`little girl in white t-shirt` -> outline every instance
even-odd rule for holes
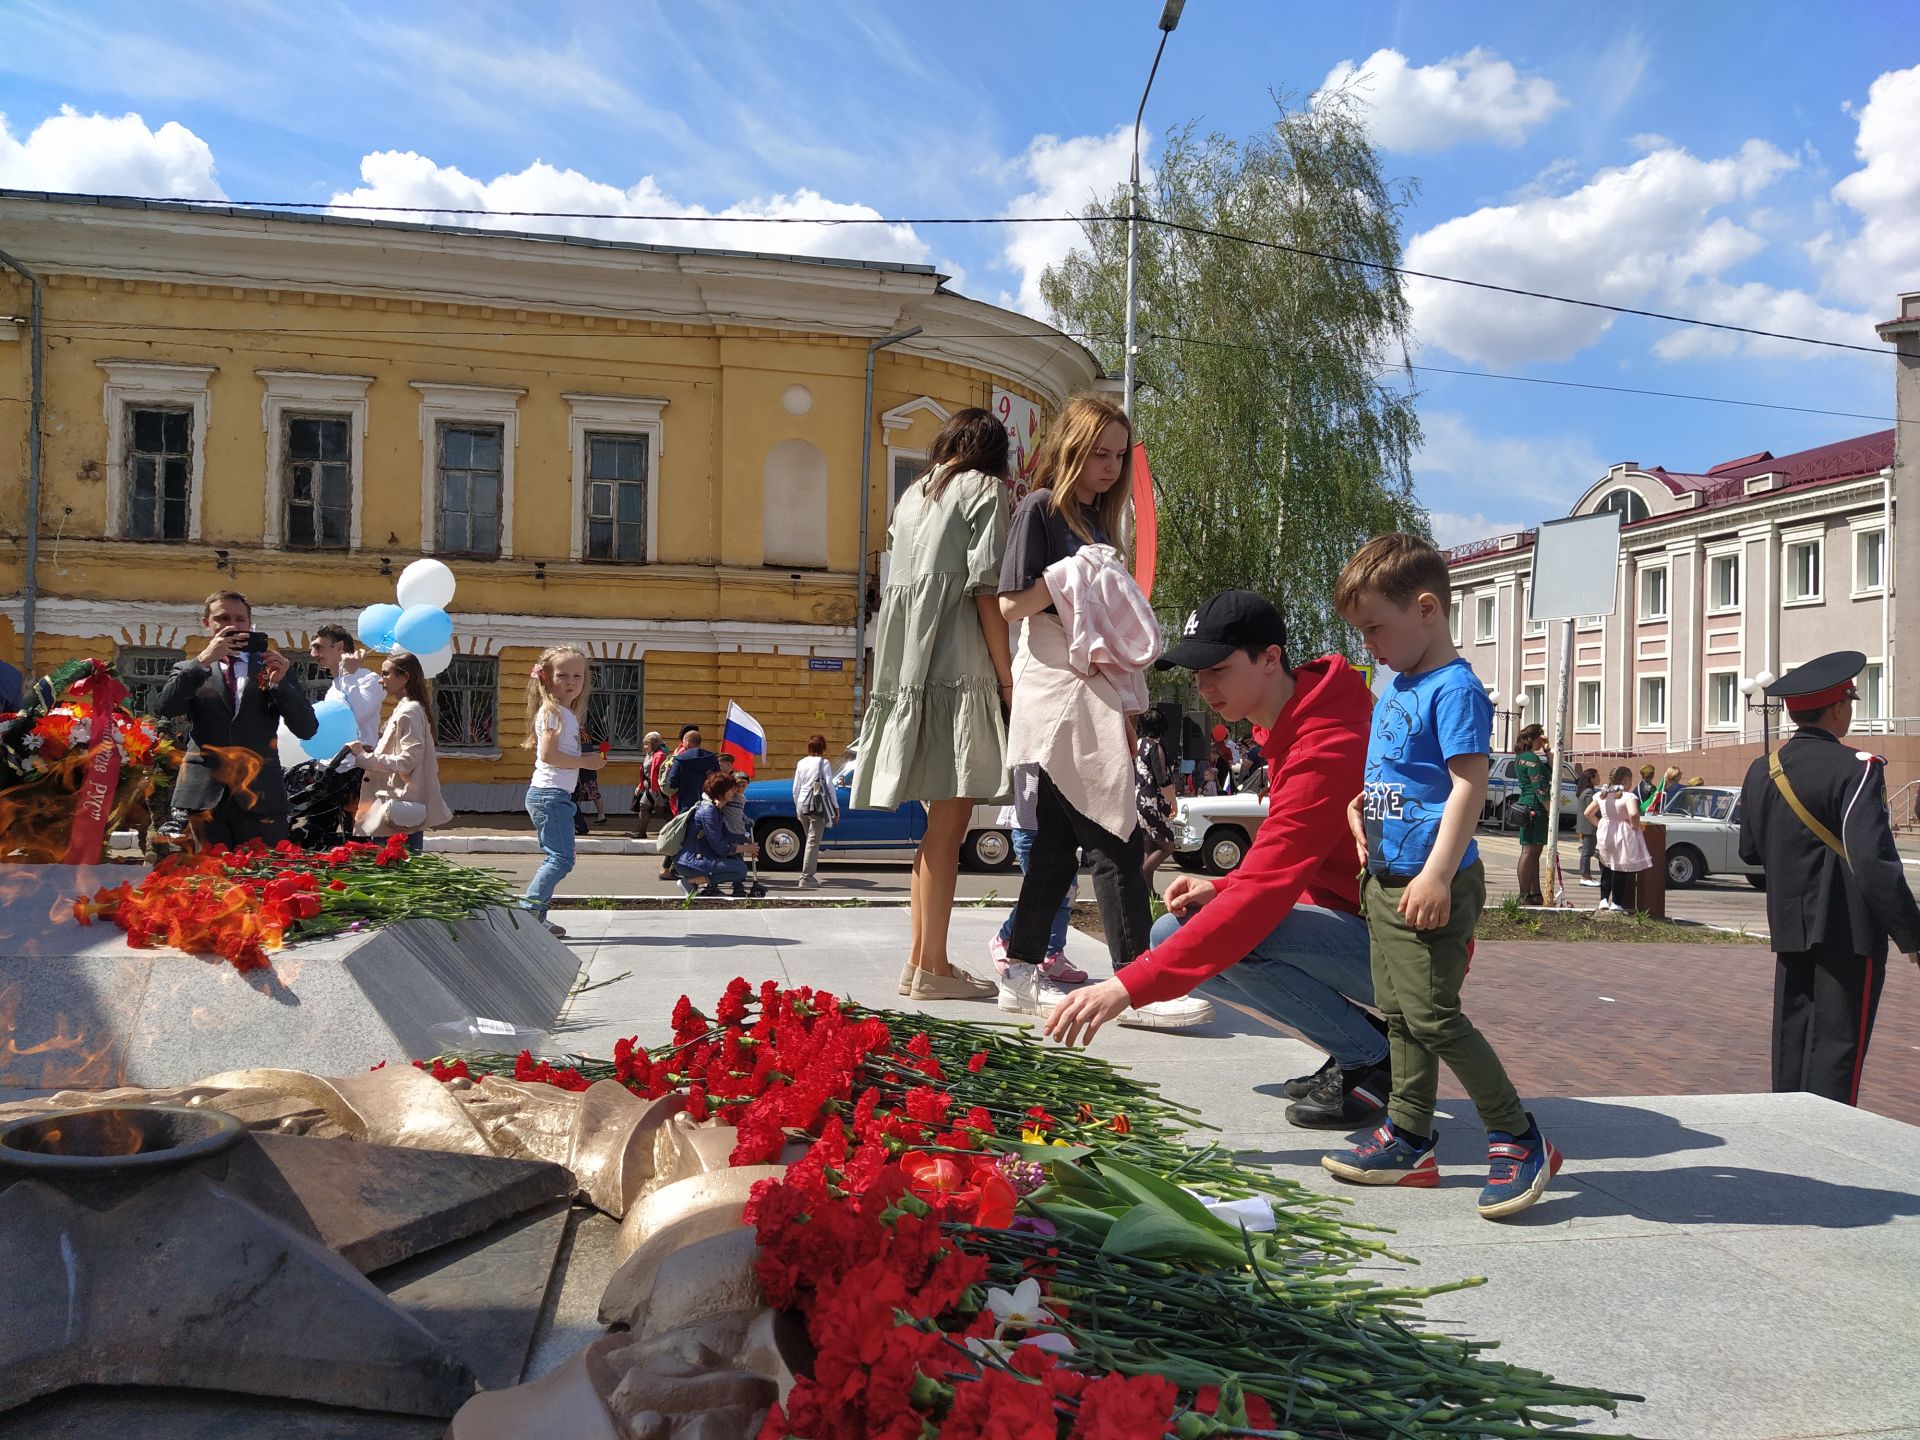
[[[581,769],[597,771],[607,763],[607,749],[581,753],[580,728],[591,687],[587,656],[578,647],[564,643],[544,650],[530,674],[527,690],[527,729],[522,745],[535,751],[535,764],[525,802],[544,856],[523,897],[527,907],[544,920],[553,892],[575,865],[575,803],[572,797]],[[547,927],[558,937],[566,932],[551,922]]]

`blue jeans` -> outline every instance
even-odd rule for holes
[[[1362,917],[1311,905],[1296,905],[1250,954],[1200,987],[1220,997],[1240,1002],[1284,1024],[1333,1057],[1346,1070],[1386,1062],[1389,1044],[1359,1008],[1374,1004],[1368,928]],[[1155,923],[1151,940],[1156,947],[1170,938],[1184,923],[1170,913]]]
[[[676,863],[674,869],[676,877],[688,884],[708,888],[716,888],[723,882],[730,882],[737,891],[744,886],[748,873],[748,867],[746,861],[736,858],[722,858],[711,861],[711,870],[697,870],[693,867]]]
[[[570,793],[556,788],[540,787],[528,789],[525,805],[545,857],[532,878],[524,895],[527,906],[544,920],[554,889],[575,866],[575,804]]]
[[[1067,940],[1073,905],[1078,887],[1076,878],[1055,915],[1048,942],[1048,954],[1063,953]],[[1019,869],[1024,874],[1028,867],[1029,859],[1036,831],[1014,828],[1011,832],[1012,843]],[[1012,929],[1011,909],[1000,930],[998,938],[1003,946],[1010,940]]]

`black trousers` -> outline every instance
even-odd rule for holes
[[[192,830],[197,847],[222,845],[233,849],[252,839],[259,839],[270,847],[289,837],[289,815],[285,812],[270,813],[250,809],[229,792],[205,816],[192,822]]]
[[[1039,775],[1035,835],[1012,920],[1007,956],[1013,960],[1037,963],[1045,958],[1050,928],[1079,868],[1079,852],[1086,851],[1092,882],[1113,965],[1118,969],[1148,949],[1151,920],[1144,870],[1144,832],[1137,826],[1125,842],[1077,812],[1043,771]]]
[[[1618,871],[1602,863],[1600,877],[1601,898],[1628,910],[1637,909],[1637,872]]]
[[[1825,948],[1777,954],[1773,1037],[1772,1078],[1775,1093],[1808,1092],[1851,1105],[1857,1104],[1860,1078],[1886,975],[1886,961]]]

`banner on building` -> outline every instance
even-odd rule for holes
[[[1015,505],[1029,492],[1031,473],[1041,434],[1041,412],[1038,404],[997,386],[991,390],[990,408],[1008,431]]]

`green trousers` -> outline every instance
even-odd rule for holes
[[[1468,947],[1485,900],[1484,869],[1477,859],[1454,876],[1448,922],[1437,930],[1415,931],[1396,908],[1409,882],[1395,877],[1363,875],[1361,900],[1371,939],[1371,966],[1376,1004],[1388,1023],[1392,1080],[1388,1114],[1395,1125],[1414,1134],[1432,1135],[1439,1062],[1444,1060],[1474,1101],[1484,1127],[1520,1135],[1529,1127],[1525,1110],[1495,1051],[1461,1010],[1460,994],[1468,963]]]

